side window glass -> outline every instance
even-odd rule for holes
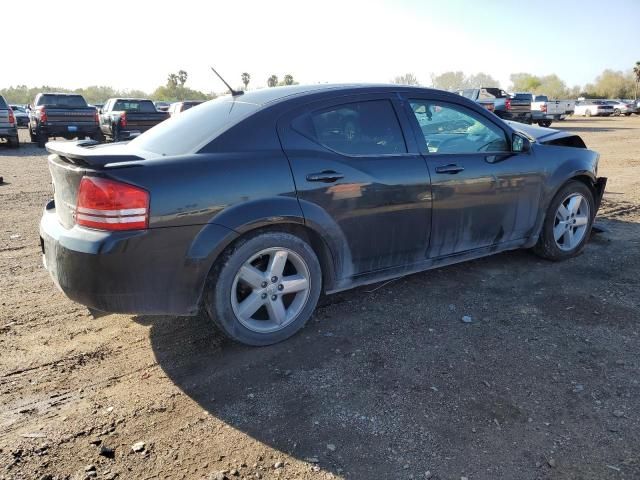
[[[418,100],[410,100],[410,104],[423,134],[429,153],[451,153],[508,152],[510,148],[503,130],[478,114],[461,106],[436,101]]]
[[[387,100],[374,100],[340,105],[310,113],[310,121],[313,135],[318,143],[336,152],[351,155],[382,155],[406,153],[407,149],[401,128],[391,102]],[[294,129],[298,122],[294,121]]]

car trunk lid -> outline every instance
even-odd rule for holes
[[[77,197],[81,180],[86,175],[101,175],[109,168],[117,168],[122,164],[143,160],[145,158],[128,150],[126,144],[112,145],[100,145],[92,141],[79,141],[77,142],[49,142],[46,147],[49,152],[48,163],[53,185],[54,197],[58,219],[65,228],[71,228],[75,223]]]

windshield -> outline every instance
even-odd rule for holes
[[[43,94],[39,99],[36,106],[46,106],[66,108],[78,108],[87,107],[87,104],[83,97],[79,95],[67,95],[47,94]]]
[[[183,113],[157,125],[130,142],[131,147],[163,155],[179,155],[191,153],[195,153],[218,136],[258,110],[261,106],[251,103],[246,103],[231,97],[226,96],[205,103],[196,108],[190,109]]]

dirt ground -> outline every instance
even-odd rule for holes
[[[221,340],[204,317],[185,318],[112,315],[94,319],[86,309],[69,301],[56,289],[41,264],[38,227],[42,207],[52,194],[44,151],[26,142],[17,153],[0,146],[0,174],[7,183],[0,186],[0,479],[158,479],[163,478],[335,479],[640,479],[640,117],[577,119],[553,125],[581,133],[589,147],[601,152],[600,174],[610,178],[598,222],[609,231],[594,235],[582,256],[563,263],[545,262],[523,250],[407,277],[386,285],[366,287],[327,298],[303,332],[283,344],[257,350]],[[472,316],[472,323],[461,322],[462,315]]]

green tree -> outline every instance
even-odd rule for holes
[[[445,72],[441,74],[436,76],[432,75],[431,79],[433,88],[435,88],[449,91],[467,88],[466,79],[464,73],[461,71],[457,71],[455,72],[451,71],[449,72]]]
[[[413,73],[406,73],[406,74],[398,76],[397,76],[393,79],[392,83],[404,85],[410,85],[414,86],[419,85],[419,82],[416,77]]]
[[[635,95],[634,97],[636,101],[638,98],[638,89],[640,82],[640,61],[639,62],[638,60],[633,68],[633,72],[635,79]]]
[[[621,71],[615,71],[610,69],[606,69],[595,79],[595,92],[598,97],[609,98],[627,98],[633,95],[634,87],[634,79],[631,72],[625,73]]]
[[[188,73],[187,72],[183,70],[179,70],[177,74],[177,78],[179,83],[181,87],[184,87],[188,77]]]
[[[244,89],[247,90],[249,82],[250,82],[250,74],[246,72],[245,72],[241,74],[241,78],[242,82],[244,85]]]
[[[294,79],[292,75],[288,74],[287,73],[284,77],[284,85],[293,85],[294,83]]]
[[[267,85],[270,87],[274,87],[278,85],[278,78],[276,75],[272,75],[268,78],[267,83]]]
[[[530,92],[537,93],[538,88],[541,86],[541,82],[540,78],[536,76],[529,73],[516,73],[510,75],[511,85],[510,90],[514,92]]]
[[[178,85],[178,76],[174,73],[170,73],[167,78],[167,87],[170,88],[175,89]]]
[[[500,83],[488,74],[481,72],[476,74],[470,75],[466,78],[466,83],[468,86],[468,88],[493,87],[498,87]]]

